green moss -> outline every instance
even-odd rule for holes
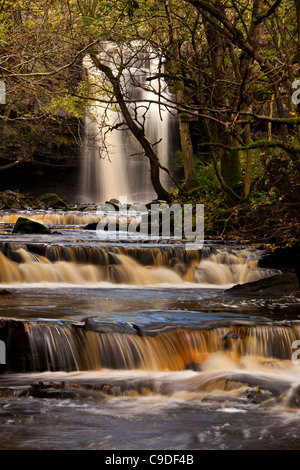
[[[39,223],[30,219],[25,218],[23,217],[19,217],[16,222],[13,231],[13,233],[24,233],[49,234],[51,233],[50,229],[42,224]]]

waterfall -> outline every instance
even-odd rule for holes
[[[176,286],[192,284],[194,287],[203,285],[212,286],[225,286],[257,280],[275,274],[272,270],[257,268],[257,260],[249,259],[241,253],[225,253],[221,250],[215,254],[205,250],[186,250],[181,246],[151,247],[107,246],[95,246],[78,244],[73,246],[45,245],[8,244],[4,243],[0,249],[0,283],[5,284],[25,285],[30,284],[65,284],[77,286],[109,284],[113,285],[138,286],[167,285]]]
[[[287,360],[291,359],[293,340],[300,338],[300,325],[281,325],[259,324],[255,325],[227,323],[192,329],[174,328],[152,330],[129,324],[118,324],[110,325],[89,319],[82,323],[58,323],[8,320],[0,325],[0,331],[8,346],[8,357],[12,361],[7,364],[8,371],[20,365],[13,362],[16,352],[23,348],[25,362],[21,365],[27,371],[60,371],[116,369],[159,371],[175,371],[203,367],[213,356],[238,362],[247,358],[252,358],[259,362],[270,366],[273,360],[275,368],[279,360]]]
[[[85,64],[90,78],[98,89],[97,96],[99,100],[90,105],[85,122],[85,133],[81,164],[80,185],[80,197],[83,202],[102,203],[111,199],[126,196],[129,202],[149,202],[157,197],[152,186],[150,175],[150,165],[147,157],[143,154],[143,150],[132,134],[124,125],[117,126],[124,120],[118,107],[115,103],[109,103],[110,97],[103,90],[107,85],[102,73],[96,69],[87,58]],[[167,85],[163,79],[154,78],[149,81],[146,79],[158,76],[160,65],[159,59],[155,53],[141,48],[138,54],[134,51],[131,65],[122,72],[121,84],[124,96],[131,102],[128,106],[133,116],[144,128],[147,137],[155,147],[161,163],[166,167],[170,168],[169,148],[171,115],[164,103],[168,98]],[[123,50],[116,50],[116,46],[110,43],[104,45],[104,51],[99,54],[100,60],[116,69],[120,60]],[[161,172],[161,182],[168,190],[172,181],[165,172]]]

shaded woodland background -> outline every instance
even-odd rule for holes
[[[84,118],[90,103],[97,100],[104,110],[111,105],[118,107],[124,116],[123,128],[128,128],[139,142],[151,166],[151,180],[158,199],[183,203],[204,203],[206,216],[206,236],[247,240],[253,243],[293,244],[299,237],[299,167],[300,141],[299,94],[296,80],[300,78],[300,5],[298,0],[229,0],[206,1],[198,0],[99,0],[15,1],[3,0],[0,4],[0,78],[6,86],[5,102],[0,105],[0,191],[11,190],[32,193],[37,196],[46,190],[58,192],[70,201],[75,203],[80,156],[84,138]],[[178,130],[178,145],[172,150],[172,190],[163,187],[161,173],[170,170],[162,167],[157,155],[154,142],[149,141],[143,121],[138,115],[140,100],[132,98],[124,86],[123,77],[136,64],[141,53],[147,55],[151,51],[156,54],[159,65],[158,75],[166,80],[170,93],[168,107],[176,119]],[[103,75],[102,83],[92,83],[84,66],[87,57]],[[102,55],[108,43],[115,45],[107,62]],[[146,85],[151,90],[154,76],[148,78]],[[164,90],[156,92],[158,103]],[[136,80],[135,87],[145,86]]]

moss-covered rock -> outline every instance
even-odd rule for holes
[[[47,227],[44,225],[40,223],[24,217],[19,217],[16,222],[13,229],[13,233],[17,233],[38,234],[50,234],[51,230]]]
[[[60,198],[57,194],[53,193],[46,193],[36,200],[35,204],[36,208],[46,209],[53,208],[68,208],[68,204]]]
[[[17,210],[22,209],[26,209],[26,210],[31,208],[34,202],[34,198],[30,195],[21,193],[17,190],[15,191],[7,190],[0,193],[0,209],[4,210],[11,209]]]

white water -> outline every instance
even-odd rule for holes
[[[142,149],[130,131],[124,126],[111,129],[124,120],[116,104],[109,104],[109,95],[102,91],[107,85],[101,72],[97,71],[87,59],[86,64],[91,81],[98,87],[97,98],[103,101],[102,103],[96,101],[90,106],[85,125],[85,136],[82,154],[80,190],[80,197],[83,202],[103,203],[111,199],[126,196],[129,203],[136,202],[149,202],[157,197],[151,183],[149,162]],[[162,90],[163,95],[167,98],[166,83],[160,78],[147,83],[146,78],[157,74],[159,65],[157,57],[149,55],[146,60],[142,55],[138,65],[134,64],[123,72],[122,79],[123,93],[130,100],[138,100],[130,105],[132,114],[140,125],[144,126],[145,134],[155,147],[162,165],[169,167],[170,163],[169,155],[170,123],[171,115],[163,104],[158,104],[157,92]],[[102,53],[101,60],[105,61],[117,68],[119,59],[113,50],[113,59],[110,54],[113,47],[110,43],[107,53]],[[170,185],[170,180],[166,173],[162,172],[160,181],[167,189]]]
[[[163,285],[171,287],[188,286],[198,287],[203,286],[230,286],[260,279],[270,275],[269,271],[256,267],[256,260],[249,260],[245,257],[221,252],[212,255],[206,259],[192,261],[185,271],[182,271],[182,262],[172,267],[166,266],[164,258],[157,260],[155,265],[144,265],[130,256],[123,254],[116,249],[115,256],[118,261],[116,265],[96,265],[88,262],[82,263],[76,261],[74,256],[76,248],[69,247],[69,253],[72,261],[58,260],[53,262],[45,257],[31,253],[22,247],[15,250],[22,262],[12,261],[0,252],[0,280],[2,284],[13,285],[52,284],[56,285],[99,286],[111,285],[126,286],[154,286]]]

